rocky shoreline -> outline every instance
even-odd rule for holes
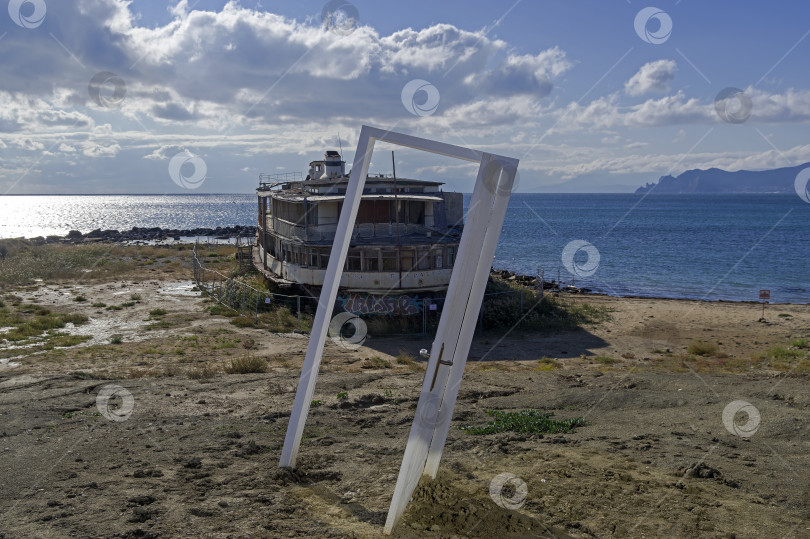
[[[183,230],[157,227],[133,227],[130,231],[107,230],[97,229],[84,234],[77,230],[72,230],[65,236],[52,235],[45,237],[39,236],[25,240],[36,245],[49,244],[75,244],[99,242],[118,243],[145,241],[180,241],[184,238],[196,238],[200,237],[218,239],[229,239],[237,237],[254,237],[256,233],[256,226],[241,226],[237,225],[228,227],[204,228],[187,229]]]

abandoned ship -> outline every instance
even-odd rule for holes
[[[441,182],[401,178],[391,175],[369,175],[364,188],[341,281],[339,297],[346,310],[360,313],[415,314],[422,310],[424,298],[443,294],[448,286],[463,226],[463,201],[461,192],[443,192]],[[284,287],[301,287],[313,295],[319,294],[328,262],[349,178],[341,154],[336,151],[326,151],[323,160],[311,161],[306,178],[299,173],[260,175],[258,190],[258,225],[254,264],[267,278]]]

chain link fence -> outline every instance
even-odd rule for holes
[[[193,249],[193,273],[196,286],[213,300],[243,316],[254,318],[254,324],[258,324],[260,317],[264,314],[273,314],[283,310],[287,311],[297,319],[295,330],[299,332],[308,332],[306,319],[314,314],[319,299],[308,296],[279,294],[257,289],[241,280],[226,275],[218,271],[204,267],[198,256],[196,243]]]

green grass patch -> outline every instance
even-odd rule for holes
[[[117,345],[122,344],[123,342],[123,335],[121,334],[112,334],[110,338],[110,344]]]
[[[11,327],[12,329],[0,335],[0,340],[5,339],[11,342],[18,342],[41,336],[45,332],[64,328],[69,323],[78,326],[84,324],[89,320],[86,315],[70,313],[54,313],[44,307],[19,303],[15,305],[15,310],[0,307],[0,327]]]
[[[592,360],[597,362],[601,364],[608,365],[613,364],[618,362],[618,359],[605,355],[598,355],[591,358]]]
[[[220,316],[233,317],[238,316],[238,312],[234,311],[234,310],[217,303],[206,308],[210,315]]]
[[[797,339],[791,340],[790,345],[797,348],[802,349],[806,349],[810,347],[810,344],[808,344],[808,340],[803,338],[799,339]]]
[[[585,425],[584,417],[578,417],[565,420],[552,420],[553,413],[542,413],[537,410],[524,410],[516,412],[510,412],[491,410],[485,413],[495,418],[484,426],[467,426],[459,428],[470,434],[488,434],[504,432],[531,433],[551,434],[572,432],[577,427]]]
[[[241,315],[231,318],[230,323],[238,327],[246,328],[249,327],[255,327],[256,320],[252,317]]]
[[[164,309],[160,308],[156,308],[149,311],[149,316],[155,318],[163,316],[169,313]]]
[[[798,357],[803,354],[796,350],[792,350],[779,346],[773,346],[766,351],[763,357],[773,359],[778,361],[782,361]]]
[[[165,320],[158,320],[158,321],[148,324],[145,329],[147,330],[151,330],[166,329],[171,327],[174,325],[170,322]]]
[[[544,356],[538,360],[538,366],[536,370],[543,371],[549,371],[557,369],[561,367],[560,362],[553,358]]]
[[[48,339],[47,343],[43,346],[45,350],[51,350],[57,347],[68,347],[75,346],[92,339],[92,336],[82,335],[57,335]]]

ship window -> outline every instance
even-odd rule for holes
[[[456,247],[455,246],[451,247],[446,247],[446,267],[452,267],[454,264],[456,253]]]
[[[347,256],[347,271],[361,271],[361,255],[359,251],[350,251]]]
[[[365,271],[379,271],[378,251],[365,251],[363,254],[363,263],[365,267]]]
[[[313,267],[318,267],[318,254],[317,250],[314,249],[310,249],[308,253],[308,264],[306,265]]]
[[[431,266],[431,262],[430,251],[424,250],[420,250],[418,255],[417,268],[420,270],[428,270]]]
[[[439,269],[443,268],[443,262],[442,251],[440,250],[435,250],[433,251],[434,259],[434,268]]]
[[[401,263],[401,267],[402,271],[409,271],[414,269],[414,250],[402,250],[400,255]]]
[[[396,251],[382,251],[382,271],[397,271]]]
[[[317,266],[321,269],[326,269],[327,266],[329,261],[329,253],[325,252],[324,252],[320,254],[320,259],[319,266]]]

